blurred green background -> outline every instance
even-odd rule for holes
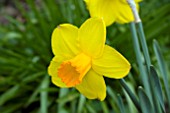
[[[62,89],[55,86],[51,83],[50,78],[47,73],[47,68],[53,56],[51,49],[51,33],[56,26],[62,23],[70,23],[79,27],[89,16],[87,9],[83,0],[0,0],[0,113],[74,113],[120,113],[120,110],[118,106],[119,98],[118,93],[121,95],[125,104],[125,109],[127,109],[127,113],[137,113],[136,109],[126,93],[124,91],[117,80],[105,78],[107,86],[107,98],[101,102],[97,100],[88,100],[73,88],[69,89]],[[170,0],[143,0],[140,4],[140,13],[143,23],[152,63],[156,67],[158,74],[160,73],[153,49],[153,39],[155,39],[159,42],[163,56],[166,62],[168,72],[170,73],[170,4]],[[129,87],[134,91],[135,95],[137,86],[141,85],[138,68],[136,62],[129,25],[127,24],[120,25],[115,23],[107,28],[107,39],[106,43],[117,49],[121,53],[129,60],[132,66],[130,74],[125,79],[127,80]],[[170,76],[169,78],[169,84],[170,82]],[[164,86],[162,86],[162,87],[164,91]]]

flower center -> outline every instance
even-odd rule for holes
[[[82,53],[78,55],[72,59],[67,61],[65,61],[61,64],[59,69],[58,70],[58,75],[61,79],[68,87],[72,87],[76,85],[81,83],[82,80],[85,75],[89,70],[91,67],[91,58],[88,56]]]

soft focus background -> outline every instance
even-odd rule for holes
[[[84,0],[0,0],[0,113],[74,113],[120,113],[120,110],[118,106],[119,103],[117,94],[120,94],[125,104],[126,113],[138,113],[132,102],[122,88],[118,80],[110,79],[105,78],[107,86],[107,98],[101,102],[97,100],[88,100],[73,88],[69,89],[62,89],[55,86],[51,83],[50,78],[47,73],[47,68],[53,56],[51,49],[51,33],[56,26],[62,23],[70,23],[79,27],[89,16],[89,14],[83,1]],[[140,4],[140,13],[143,23],[152,63],[155,67],[159,75],[160,73],[153,49],[153,39],[156,39],[160,45],[169,75],[170,71],[170,0],[144,0]],[[130,74],[125,78],[129,86],[136,95],[137,86],[141,85],[141,82],[134,52],[130,30],[128,24],[121,25],[119,24],[114,24],[107,28],[107,43],[118,50],[121,53],[129,60],[132,66]],[[169,82],[170,84],[170,76],[168,76]],[[162,81],[162,77],[160,76],[160,80]],[[162,86],[163,92],[164,90],[164,86]],[[166,98],[165,101],[166,106]]]

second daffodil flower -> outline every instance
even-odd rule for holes
[[[106,87],[105,82],[103,76],[111,78],[119,79],[125,77],[129,73],[130,67],[129,63],[121,54],[111,47],[105,44],[106,36],[106,27],[103,19],[99,18],[90,18],[78,29],[77,27],[69,24],[61,24],[53,31],[52,36],[52,50],[55,55],[50,64],[48,68],[49,76],[50,74],[52,78],[52,82],[57,86],[62,87],[74,87],[81,93],[85,96],[90,99],[95,99],[104,100],[106,96]]]
[[[103,17],[104,20],[107,26],[108,26],[115,22],[123,24],[124,23],[128,23],[133,21],[134,19],[131,9],[126,0],[84,0],[87,6],[88,11],[89,10],[91,18],[92,17]],[[135,0],[137,8],[139,7],[138,4],[141,0]]]

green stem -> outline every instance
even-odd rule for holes
[[[140,23],[136,23],[138,29],[137,30],[139,34],[139,38],[142,46],[142,48],[146,62],[147,68],[149,73],[150,71],[150,64],[151,66],[150,55],[149,54],[147,45],[145,35],[143,29],[143,27],[142,22],[138,22]]]
[[[148,75],[143,64],[142,59],[142,55],[140,49],[139,41],[137,35],[136,28],[134,22],[132,22],[131,24],[130,22],[130,27],[132,35],[133,44],[136,57],[138,65],[139,65],[140,75],[141,76],[143,85],[147,93],[150,100],[152,100],[151,94],[150,87],[148,79]]]
[[[137,28],[137,30],[139,34],[139,38],[142,46],[142,48],[146,62],[147,67],[148,71],[149,74],[150,72],[150,64],[151,66],[150,55],[149,54],[147,45],[145,35],[143,30],[143,26],[137,10],[136,5],[134,0],[127,0],[128,4],[129,2],[129,6],[130,6],[133,13],[134,19],[136,20],[134,20],[137,25],[138,30]]]
[[[132,100],[134,104],[139,111],[141,111],[140,105],[137,99],[130,89],[127,85],[124,79],[120,79],[120,81],[119,79],[120,83],[128,94],[129,96]]]

